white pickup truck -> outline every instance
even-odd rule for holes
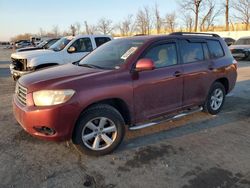
[[[21,76],[28,73],[33,72],[39,69],[43,68],[62,64],[71,63],[78,61],[81,59],[94,49],[106,42],[112,40],[112,37],[105,35],[79,35],[77,36],[72,36],[64,37],[59,40],[48,49],[36,50],[32,51],[18,52],[11,54],[11,58],[10,71],[14,80],[17,80]]]

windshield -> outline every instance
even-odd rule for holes
[[[73,38],[69,38],[63,37],[65,38],[62,38],[55,43],[51,46],[48,48],[54,51],[60,51],[65,48],[65,47],[72,39]]]
[[[247,38],[243,39],[238,39],[235,43],[235,45],[250,45],[250,38]]]
[[[141,39],[126,40],[122,39],[117,39],[106,43],[99,47],[94,51],[84,58],[79,62],[79,65],[84,66],[101,68],[106,69],[115,69],[119,68],[121,64],[123,64],[129,56],[133,54],[145,41]]]
[[[42,47],[46,49],[47,49],[58,41],[60,39],[50,39],[52,40],[48,40],[46,44]]]
[[[48,41],[44,41],[40,43],[37,45],[37,47],[42,48],[47,42]]]

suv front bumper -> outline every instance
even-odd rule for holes
[[[14,94],[12,103],[13,109],[13,113],[17,122],[21,125],[24,130],[33,136],[44,140],[55,141],[63,141],[71,139],[72,133],[77,119],[79,114],[78,115],[79,108],[78,110],[77,105],[69,104],[57,105],[48,107],[25,106],[20,103]],[[46,127],[48,129],[53,130],[53,134],[46,134],[38,130],[42,127]]]

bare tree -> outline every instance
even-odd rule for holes
[[[60,33],[58,25],[54,25],[52,28],[52,34],[55,36],[53,37],[57,37],[61,34]]]
[[[232,31],[234,31],[235,30],[233,21],[231,19],[229,20],[231,25]]]
[[[157,3],[156,5],[155,3],[154,11],[155,23],[155,27],[158,35],[161,31],[162,23],[162,18],[161,20],[160,13],[158,7]]]
[[[151,33],[152,25],[151,17],[149,8],[147,7],[142,8],[144,9],[139,9],[136,16],[136,22],[137,28],[141,34],[149,34]]]
[[[46,35],[46,31],[44,29],[40,28],[39,29],[38,36],[39,34],[41,38],[42,37]]]
[[[175,12],[171,12],[173,13],[168,13],[166,16],[166,20],[165,22],[166,26],[165,30],[167,31],[174,32],[177,24],[176,20],[177,18]]]
[[[247,31],[249,27],[250,17],[250,0],[236,0],[235,2],[234,0],[233,6],[237,13],[238,14],[234,16],[235,18],[245,24],[245,28]]]
[[[77,21],[74,25],[76,30],[76,34],[78,34],[78,36],[81,32],[81,24],[78,22]]]
[[[75,36],[76,32],[76,27],[74,25],[70,25],[70,29],[72,37],[73,36]]]
[[[62,33],[63,36],[67,36],[72,35],[72,32],[68,30],[64,30]]]
[[[132,34],[134,30],[135,25],[133,19],[133,15],[128,15],[124,20],[119,23],[117,27],[119,30],[121,35],[124,36],[128,36]]]
[[[109,34],[111,33],[113,29],[112,24],[112,20],[107,19],[103,18],[99,20],[98,23],[97,27],[100,32],[104,34]]]
[[[98,33],[97,28],[95,25],[89,25],[89,34],[93,34],[91,35]]]
[[[141,10],[140,9],[137,13],[136,18],[136,25],[138,30],[141,34],[145,34],[147,33],[147,29],[146,28],[147,22],[143,11]]]
[[[182,9],[185,11],[187,10],[192,11],[195,15],[195,22],[194,31],[197,32],[198,26],[199,15],[202,7],[202,3],[205,1],[201,0],[182,0],[180,4]]]
[[[89,25],[87,21],[84,21],[85,31],[85,33],[91,35],[96,33],[97,31],[97,27],[93,25]]]
[[[186,31],[191,32],[192,32],[194,25],[194,21],[193,17],[189,14],[185,14],[185,12],[183,16],[182,15],[182,20],[185,26],[186,30]]]
[[[221,10],[216,10],[216,4],[215,0],[208,0],[204,3],[204,7],[206,7],[206,9],[202,12],[204,12],[206,13],[202,16],[200,24],[200,31],[208,31],[211,25],[212,26],[214,23],[215,19],[221,12]]]
[[[89,26],[87,21],[84,21],[85,32],[86,34],[90,34],[89,30]]]

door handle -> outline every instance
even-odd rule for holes
[[[213,69],[214,71],[214,67],[210,66],[207,68],[212,71]]]
[[[214,65],[215,64],[211,63],[208,65],[208,69],[212,71],[215,69],[214,66]]]
[[[182,75],[183,74],[179,71],[176,71],[174,74],[175,77],[178,77]]]

